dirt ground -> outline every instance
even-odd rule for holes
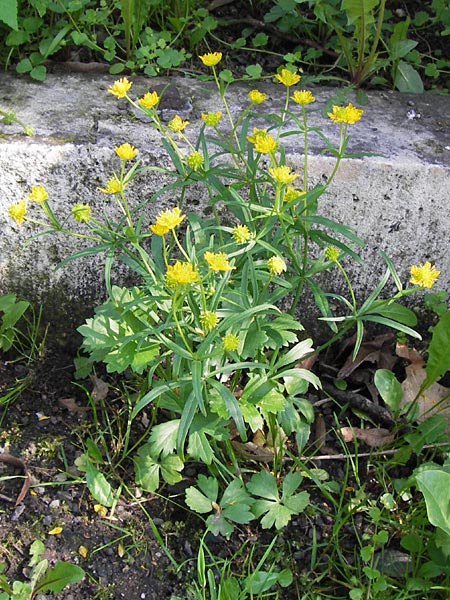
[[[85,390],[92,390],[92,381],[74,382],[73,356],[60,350],[45,352],[43,357],[29,367],[0,358],[0,396],[7,397],[7,391],[25,377],[29,385],[17,397],[0,406],[0,450],[22,461],[22,465],[0,462],[0,562],[5,564],[8,581],[24,580],[29,572],[29,546],[36,538],[44,541],[49,564],[62,560],[80,565],[86,572],[85,580],[67,588],[57,596],[63,600],[78,599],[150,599],[193,598],[190,591],[196,578],[196,559],[200,537],[205,532],[202,520],[185,508],[183,490],[192,484],[201,467],[195,464],[186,466],[182,482],[176,486],[163,488],[160,494],[146,494],[134,499],[126,492],[121,495],[111,517],[101,517],[76,465],[88,435],[93,432],[93,417]],[[329,570],[327,544],[333,524],[333,509],[314,484],[306,482],[305,486],[311,494],[311,509],[294,518],[278,536],[271,559],[278,569],[290,568],[294,576],[294,584],[280,591],[279,598],[288,600],[301,597],[301,585],[305,577],[311,577],[311,547],[320,548],[313,576]],[[276,533],[252,524],[238,528],[229,541],[208,534],[206,542],[217,557],[230,558],[244,543],[244,550],[234,561],[235,569],[248,564],[250,551],[255,564]],[[341,447],[335,436],[330,433],[338,418],[344,425],[350,421],[351,411],[343,411],[312,397],[317,417],[312,433],[311,448],[320,444],[320,453],[340,453]],[[376,481],[372,466],[359,459],[360,484],[375,499],[383,492],[382,484]],[[336,460],[315,461],[314,466],[324,469],[334,481],[344,481],[344,461]],[[340,544],[351,562],[357,544],[354,527],[342,528]],[[108,407],[113,412],[119,409],[118,380],[105,380],[109,386]],[[179,568],[171,562],[156,538],[143,506]],[[133,488],[133,471],[130,463],[121,472],[125,487]],[[16,506],[24,481],[24,468],[30,474],[31,484],[22,501]],[[348,590],[334,583],[334,598],[347,598]],[[368,526],[361,515],[356,534],[362,535]],[[392,339],[388,338],[389,351],[379,338],[385,357],[392,355]],[[380,407],[371,417],[382,423],[386,415]],[[320,369],[326,381],[325,371],[331,367],[326,357]],[[411,468],[404,467],[396,476],[407,476]],[[84,557],[80,549],[85,548],[87,553]]]

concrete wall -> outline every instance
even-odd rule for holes
[[[54,311],[72,315],[74,321],[79,323],[80,315],[103,294],[102,258],[97,256],[55,271],[55,264],[80,247],[79,241],[63,236],[48,236],[29,241],[30,234],[39,232],[28,225],[17,226],[7,216],[7,206],[25,196],[33,185],[44,184],[57,214],[68,214],[73,202],[89,202],[94,209],[112,210],[112,199],[98,191],[119,165],[113,147],[127,141],[138,147],[144,166],[169,165],[157,133],[147,125],[130,115],[126,106],[106,91],[115,78],[107,75],[49,75],[45,82],[39,83],[0,74],[0,107],[14,109],[27,124],[35,128],[35,136],[24,138],[18,126],[0,125],[0,292],[17,291],[29,299],[43,301]],[[450,101],[448,97],[403,95],[392,92],[370,93],[362,120],[350,128],[351,135],[350,152],[374,152],[375,156],[349,159],[343,162],[329,193],[320,200],[322,213],[354,228],[367,244],[363,252],[366,264],[349,266],[359,296],[374,286],[383,269],[379,251],[384,250],[394,261],[406,282],[410,264],[433,260],[441,272],[439,288],[450,289],[450,263],[448,258],[450,242]],[[192,98],[189,130],[198,130],[201,124],[200,113],[222,108],[212,84],[176,77],[170,81],[178,88],[181,100]],[[312,182],[320,181],[330,173],[334,161],[321,155],[322,144],[318,138],[311,138],[310,174]],[[148,172],[138,181],[133,182],[133,192],[137,199],[150,197],[164,182],[159,174]],[[246,94],[255,84],[230,86],[228,95],[232,113],[237,114],[246,101]],[[287,155],[291,166],[300,168],[303,163],[301,140],[288,139]],[[137,96],[169,80],[135,77],[132,91]],[[267,91],[274,110],[283,101],[284,87],[266,82],[257,87]],[[317,111],[310,123],[320,124],[329,136],[336,139],[337,127]],[[334,90],[314,87],[318,109],[326,102]],[[168,198],[149,205],[149,220],[167,203],[173,207],[174,199]],[[187,203],[200,210],[203,200],[199,190],[191,190]],[[127,273],[119,272],[118,279],[127,278]]]

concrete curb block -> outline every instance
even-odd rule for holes
[[[141,158],[146,165],[168,164],[156,132],[140,121],[131,119],[127,109],[106,91],[115,78],[108,75],[50,75],[43,84],[1,74],[0,79],[0,107],[14,109],[22,120],[35,129],[36,135],[30,139],[21,135],[19,127],[0,125],[0,293],[15,291],[31,300],[48,301],[49,297],[63,297],[66,303],[88,306],[103,295],[102,258],[97,256],[54,272],[54,265],[79,247],[79,242],[63,237],[50,236],[26,243],[33,230],[27,225],[18,228],[7,216],[7,206],[25,196],[33,185],[44,184],[57,213],[69,214],[72,203],[87,201],[96,209],[108,210],[110,199],[98,191],[118,166],[113,147],[127,141],[139,148]],[[434,261],[441,272],[438,289],[450,289],[450,267],[448,256],[450,245],[450,98],[441,96],[413,96],[384,92],[370,94],[362,120],[351,128],[350,152],[374,152],[375,156],[350,159],[343,162],[327,197],[320,200],[322,213],[354,228],[366,244],[363,255],[367,262],[364,266],[348,266],[358,293],[373,288],[384,269],[379,253],[382,249],[392,258],[404,280],[408,279],[409,266],[427,260]],[[192,97],[193,105],[189,128],[196,131],[201,125],[200,112],[221,110],[220,101],[211,84],[185,78],[174,78],[169,81],[179,89],[181,97]],[[320,154],[322,144],[312,139],[310,160],[312,180],[319,181],[330,173],[332,160]],[[141,180],[133,182],[132,190],[136,198],[149,197],[162,186],[159,175],[147,173]],[[236,84],[229,88],[228,98],[232,112],[237,113],[246,102],[246,94],[255,84]],[[170,80],[137,77],[131,80],[137,96]],[[267,92],[273,109],[283,102],[284,88],[275,84],[265,83],[257,86]],[[288,137],[287,155],[290,166],[299,169],[303,163],[300,139],[298,146]],[[206,201],[199,189],[190,189],[187,201],[190,209],[201,210]],[[327,135],[334,136],[337,128],[317,112],[311,122],[322,125]],[[148,208],[148,222],[164,205],[173,206],[177,199],[168,197]],[[333,90],[314,87],[319,106],[329,98]],[[117,273],[118,281],[128,278],[126,271]]]

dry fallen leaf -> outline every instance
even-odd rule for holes
[[[93,384],[93,388],[91,394],[92,397],[95,402],[98,402],[105,399],[108,393],[109,385],[101,379],[93,375],[91,379]]]
[[[397,355],[408,360],[412,363],[405,368],[406,377],[402,384],[402,389],[403,393],[401,402],[401,406],[407,405],[415,400],[419,392],[421,386],[426,377],[425,362],[421,355],[413,348],[409,348],[404,344],[397,346]],[[418,396],[417,401],[417,417],[418,421],[423,421],[435,414],[439,414],[446,417],[449,422],[449,431],[450,429],[450,389],[438,383],[434,383]]]
[[[252,460],[260,462],[267,463],[273,461],[274,457],[273,450],[266,447],[260,446],[252,442],[248,442],[244,443],[232,440],[231,444],[232,444],[234,450],[239,457],[246,460]]]
[[[337,375],[337,379],[345,379],[364,362],[368,361],[377,364],[378,368],[392,368],[396,359],[392,356],[391,345],[394,338],[392,333],[376,336],[374,339],[363,342],[354,360],[353,359],[353,352],[349,355],[344,364]]]
[[[349,427],[341,427],[340,432],[345,442],[351,442],[354,438],[364,442],[370,447],[378,447],[386,445],[390,443],[394,440],[395,434],[386,429],[380,428],[364,429]]]
[[[84,413],[89,410],[87,407],[82,407],[78,406],[78,405],[73,397],[68,397],[70,398],[60,398],[58,401],[61,406],[69,411],[69,412],[74,413]]]
[[[63,528],[59,526],[57,526],[48,532],[48,535],[58,535],[63,532]]]

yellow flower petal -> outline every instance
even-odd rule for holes
[[[228,257],[224,252],[215,253],[208,251],[204,253],[204,257],[209,266],[211,270],[216,271],[228,271],[234,269],[235,267],[229,265],[228,261]]]
[[[118,98],[124,98],[131,87],[132,83],[125,77],[115,81],[109,88],[108,92],[114,95]]]
[[[17,224],[17,225],[21,225],[25,219],[25,217],[27,210],[27,202],[24,198],[18,202],[9,206],[7,210],[9,215]]]
[[[100,504],[96,504],[95,506],[94,504],[94,511],[101,517],[106,517],[108,510],[107,512],[107,508]]]
[[[59,535],[63,530],[63,528],[59,526],[57,526],[48,532],[48,535]]]
[[[175,265],[168,265],[165,278],[166,282],[169,287],[174,287],[178,285],[185,285],[199,281],[199,275],[191,263],[187,262],[176,261]]]
[[[139,105],[143,107],[143,108],[150,109],[154,108],[159,102],[160,101],[160,97],[158,96],[157,92],[153,91],[155,92],[147,92],[143,97],[138,99],[137,101]]]
[[[312,93],[308,90],[297,90],[295,91],[294,91],[291,97],[294,102],[298,104],[303,105],[311,103],[315,101],[315,98]]]
[[[137,154],[138,150],[134,147],[128,143],[124,143],[119,146],[115,147],[115,151],[119,158],[124,161],[133,159]]]
[[[40,185],[38,186],[32,186],[32,190],[30,194],[28,194],[28,198],[31,200],[39,203],[44,201],[44,200],[48,199],[48,195],[44,187],[45,186]]]
[[[282,68],[280,72],[275,75],[276,79],[281,83],[287,87],[295,85],[300,81],[301,77],[295,72],[293,72],[286,68]]]
[[[411,266],[410,271],[411,274],[410,283],[426,288],[431,288],[434,284],[440,273],[428,260],[424,264]]]
[[[214,66],[218,64],[222,58],[222,53],[220,52],[211,52],[213,53],[208,53],[199,56],[200,59],[204,65],[210,67]]]
[[[81,558],[86,558],[88,554],[88,550],[85,546],[81,545],[78,549],[78,554],[83,557]]]
[[[297,174],[292,172],[289,166],[285,165],[280,165],[282,166],[269,167],[269,172],[275,181],[279,183],[286,184],[293,182],[298,176]]]

